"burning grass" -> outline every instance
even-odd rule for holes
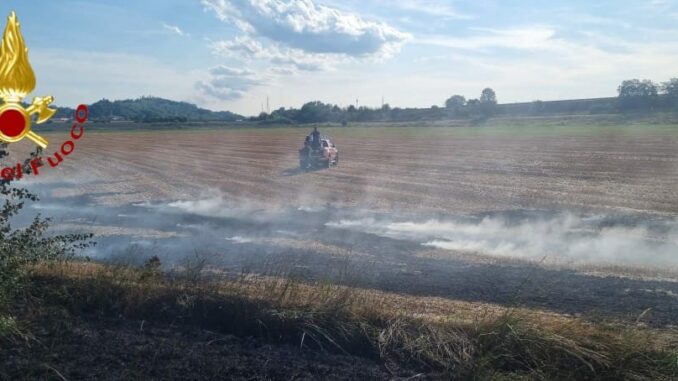
[[[39,332],[41,327],[31,326],[32,316],[49,310],[50,319],[89,321],[116,317],[120,320],[170,326],[177,330],[187,327],[287,346],[300,353],[342,354],[375,361],[394,376],[409,376],[423,374],[431,378],[474,379],[667,379],[678,377],[678,332],[617,325],[595,324],[553,313],[428,297],[414,297],[323,283],[311,283],[280,277],[266,277],[247,274],[228,279],[222,277],[209,280],[200,277],[201,264],[188,264],[183,272],[167,275],[158,272],[158,263],[149,262],[145,268],[114,267],[88,263],[69,263],[52,266],[42,265],[33,269],[30,293],[14,310],[25,332]],[[14,378],[24,369],[4,363],[0,376]],[[3,339],[5,344],[39,346],[36,340],[20,341],[16,334]],[[74,370],[60,368],[65,378]],[[5,357],[8,349],[0,349]]]

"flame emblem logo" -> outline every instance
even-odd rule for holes
[[[20,31],[20,25],[14,11],[9,16],[0,47],[0,98],[5,102],[0,107],[0,142],[13,143],[21,140],[25,137],[31,140],[43,149],[47,147],[48,141],[31,130],[33,114],[37,115],[36,124],[44,123],[53,116],[56,110],[48,107],[53,101],[53,96],[35,97],[31,105],[25,108],[21,102],[35,87],[36,83],[35,76],[28,59],[28,51]]]

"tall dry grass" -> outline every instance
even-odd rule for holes
[[[235,278],[206,280],[195,275],[203,266],[195,262],[187,271],[166,275],[159,271],[159,263],[148,262],[143,269],[74,262],[34,268],[32,296],[64,307],[73,314],[82,315],[120,316],[124,318],[192,325],[218,332],[256,338],[276,343],[292,344],[306,350],[338,352],[367,357],[380,361],[388,368],[406,368],[454,379],[532,379],[669,380],[678,378],[678,335],[675,331],[590,323],[582,320],[546,312],[425,297],[414,297],[318,282],[306,282],[287,278],[242,274]]]

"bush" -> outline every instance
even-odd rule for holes
[[[0,318],[4,321],[10,321],[10,317],[3,317],[8,301],[21,290],[26,279],[27,267],[40,261],[50,261],[67,259],[74,255],[76,251],[93,245],[90,234],[46,235],[50,223],[49,219],[37,215],[27,227],[14,228],[11,223],[13,218],[20,214],[26,201],[38,201],[38,197],[25,188],[15,186],[15,181],[6,179],[0,179],[0,193],[4,201],[0,209]],[[39,148],[29,156],[23,167],[26,171],[30,171],[29,161],[40,154]],[[3,143],[0,147],[0,159],[8,156],[7,145]]]

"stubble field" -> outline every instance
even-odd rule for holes
[[[530,126],[526,127],[484,127],[452,128],[383,127],[321,128],[322,132],[332,137],[340,149],[341,164],[332,170],[302,173],[297,170],[297,151],[307,131],[301,128],[278,128],[193,131],[171,130],[101,133],[89,132],[63,170],[65,177],[77,176],[106,181],[106,189],[126,194],[128,198],[102,197],[105,202],[147,201],[151,199],[180,197],[209,189],[221,191],[226,198],[277,206],[331,203],[338,207],[357,207],[389,212],[428,212],[473,213],[524,208],[558,208],[665,215],[678,213],[678,126],[636,126],[626,127],[574,126],[548,127]],[[57,142],[62,135],[53,134]]]
[[[223,130],[143,130],[127,132],[88,132],[58,170],[47,170],[33,186],[44,196],[39,212],[56,217],[58,230],[92,230],[101,242],[89,255],[102,260],[139,261],[156,254],[168,267],[196,254],[206,259],[213,271],[231,274],[246,271],[311,279],[328,279],[346,284],[402,293],[537,308],[570,314],[635,321],[644,311],[643,319],[654,325],[673,325],[678,318],[678,229],[675,218],[678,208],[678,130],[676,126],[586,126],[487,126],[471,127],[321,127],[321,133],[331,136],[341,152],[338,167],[304,173],[298,169],[297,151],[308,130],[304,128],[247,128]],[[49,135],[56,147],[62,134],[54,133]]]

